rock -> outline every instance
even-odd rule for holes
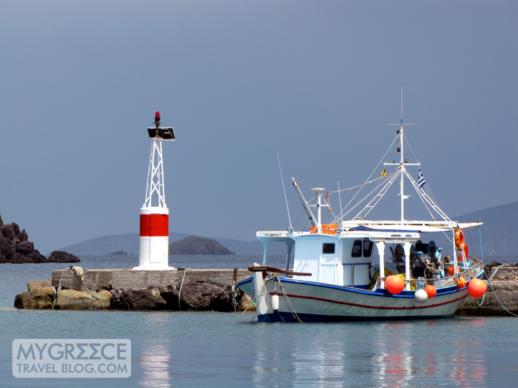
[[[189,236],[171,244],[171,251],[173,254],[196,255],[233,255],[234,253],[225,247],[215,240],[207,238],[196,236]]]
[[[98,292],[80,291],[63,289],[57,292],[57,299],[55,305],[55,309],[72,310],[91,310],[106,309],[110,308],[111,292],[104,289]]]
[[[76,256],[67,252],[63,251],[59,251],[57,250],[52,252],[48,258],[48,262],[65,263],[75,263],[80,262],[80,259]]]
[[[15,251],[14,248],[8,239],[7,239],[2,235],[0,235],[0,262],[8,262],[13,259],[15,255]]]
[[[167,308],[167,302],[162,297],[158,288],[147,288],[149,289],[125,290],[112,290],[111,294],[112,302],[111,304],[113,309],[132,310],[161,310]]]
[[[49,260],[36,249],[34,247],[34,243],[30,241],[27,233],[25,229],[20,231],[19,225],[15,223],[5,224],[0,223],[0,263],[13,263],[17,264],[28,263],[38,263],[55,262],[60,263],[77,262],[81,261],[77,257],[61,251],[57,251],[53,252]]]
[[[180,305],[182,309],[206,311],[233,311],[231,287],[215,282],[199,281],[185,282],[180,293]],[[172,307],[177,309],[178,303],[178,293],[180,292],[179,288],[171,289],[170,304],[172,300]]]
[[[518,282],[514,281],[497,281],[491,281],[491,286],[485,296],[480,300],[478,300],[468,297],[460,307],[458,313],[460,315],[479,315],[488,316],[497,315],[501,316],[510,315],[502,308],[501,303],[507,309],[514,313],[518,313]]]
[[[34,251],[28,254],[24,255],[23,259],[26,261],[21,261],[19,262],[32,263],[42,263],[47,262],[47,260],[45,256],[41,254],[38,250],[34,250]]]
[[[33,242],[27,241],[21,241],[16,244],[16,252],[23,254],[28,254],[34,251],[34,246]]]
[[[14,306],[19,309],[48,309],[52,308],[55,296],[55,288],[48,286],[37,287],[35,283],[32,286],[28,285],[29,291],[24,292],[21,294],[16,295],[15,299]]]
[[[18,236],[18,239],[23,242],[24,241],[28,241],[28,235],[25,229],[23,229]]]
[[[20,233],[20,229],[18,224],[13,222],[11,225],[12,225],[13,232],[15,237],[18,237]]]
[[[40,281],[31,281],[27,284],[27,288],[28,292],[31,292],[37,289],[42,288],[52,287],[52,285],[50,281],[48,280],[44,280]]]
[[[5,224],[0,227],[0,231],[3,236],[7,239],[9,240],[13,240],[15,237],[15,231],[13,223],[9,224]]]
[[[497,263],[492,263],[486,266],[486,275],[494,281],[508,281],[513,280],[518,281],[518,264],[509,264],[505,263],[503,264]],[[496,264],[498,265],[492,265]]]

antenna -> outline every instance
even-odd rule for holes
[[[289,232],[292,232],[293,230],[289,206],[287,196],[284,180],[284,177],[281,164],[279,153],[277,151],[277,158],[280,176],[281,181],[282,185],[285,203],[288,217],[289,225]]]
[[[400,89],[400,123],[403,123],[403,94],[404,88],[403,84],[401,84]]]

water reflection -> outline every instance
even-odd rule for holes
[[[253,368],[253,382],[255,386],[275,385],[280,382],[284,385],[308,385],[322,387],[349,385],[365,385],[385,387],[402,387],[418,385],[452,385],[464,387],[486,385],[487,371],[485,353],[486,341],[480,334],[487,332],[485,319],[454,319],[440,321],[349,323],[337,325],[264,325],[253,332],[257,335],[252,346],[255,352],[252,356]]]
[[[171,356],[168,345],[158,344],[150,344],[143,349],[139,356],[138,367],[141,373],[141,377],[139,383],[141,387],[155,387],[168,388],[172,386],[171,361]]]
[[[397,387],[421,384],[425,381],[429,384],[445,384],[466,387],[485,384],[487,373],[484,351],[484,344],[474,330],[480,326],[484,326],[486,321],[474,319],[465,321],[457,320],[446,323],[437,321],[429,321],[423,325],[418,323],[380,324],[375,329],[379,354],[375,357],[375,361],[378,366],[377,383],[381,386],[393,386]]]

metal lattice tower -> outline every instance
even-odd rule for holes
[[[148,132],[151,142],[150,156],[149,160],[146,189],[146,193],[144,203],[140,211],[140,245],[139,266],[134,269],[144,270],[151,269],[155,270],[160,269],[175,269],[169,266],[168,262],[169,250],[169,210],[166,203],[164,175],[164,168],[162,142],[167,141],[173,141],[175,138],[173,127],[160,127],[160,112],[155,112],[155,126],[148,128]]]

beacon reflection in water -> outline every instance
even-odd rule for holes
[[[168,388],[172,386],[171,355],[167,344],[147,344],[139,356],[139,363],[138,367],[141,373],[139,385],[143,387],[153,387]]]

